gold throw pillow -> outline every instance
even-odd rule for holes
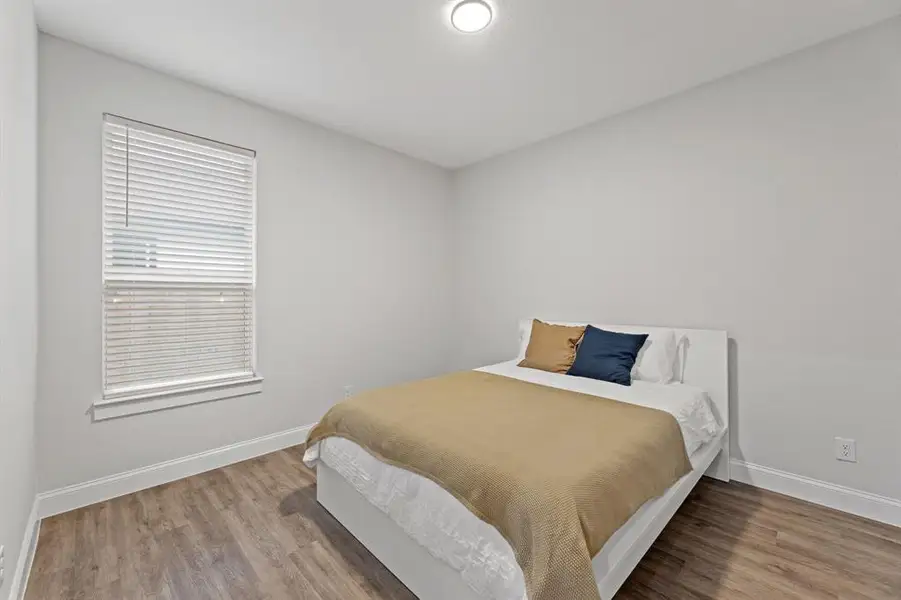
[[[577,347],[585,331],[585,327],[573,327],[547,324],[538,320],[533,320],[530,338],[525,357],[517,366],[532,368],[551,372],[564,373],[568,372],[575,359]]]

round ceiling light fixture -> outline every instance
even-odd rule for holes
[[[451,23],[458,30],[465,33],[476,33],[486,28],[491,22],[493,17],[492,10],[488,3],[483,0],[464,0],[456,5],[451,14]]]

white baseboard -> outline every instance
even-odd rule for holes
[[[28,519],[11,584],[8,600],[23,600],[37,545],[40,528],[40,520],[38,516],[38,502],[35,498]]]
[[[38,494],[37,498],[38,516],[44,518],[121,496],[260,456],[289,447],[304,443],[313,425],[307,425],[181,458],[86,482]]]
[[[732,459],[731,464],[731,478],[737,481],[866,518],[896,526],[901,528],[901,501],[830,483],[801,476],[767,467]]]

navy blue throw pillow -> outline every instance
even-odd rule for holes
[[[576,358],[568,373],[570,375],[595,379],[630,386],[632,369],[639,351],[647,339],[648,334],[630,334],[611,332],[588,325],[577,351]]]

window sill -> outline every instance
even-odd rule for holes
[[[192,390],[185,390],[145,393],[94,402],[92,409],[94,422],[190,405],[261,393],[263,380],[261,376],[246,381],[223,383],[200,387]]]

